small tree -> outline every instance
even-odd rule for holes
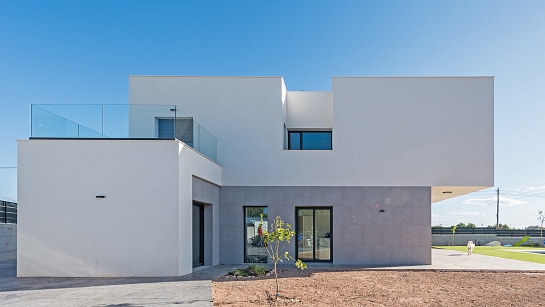
[[[450,229],[452,233],[452,242],[451,246],[453,246],[454,236],[457,226],[451,226],[451,229]]]
[[[293,258],[287,251],[282,252],[286,245],[295,234],[295,232],[288,223],[284,223],[278,215],[272,224],[269,224],[269,230],[263,230],[263,240],[270,259],[274,265],[274,270],[276,285],[276,295],[278,298],[279,292],[278,278],[277,271],[277,263],[283,261],[283,259],[288,260],[295,260],[295,266],[303,271],[307,266],[305,263],[298,259]],[[261,224],[263,224],[263,216],[261,213]]]
[[[537,219],[540,223],[540,245],[543,244],[544,244],[543,239],[542,230],[543,232],[543,225],[545,221],[545,216],[541,210],[539,210]]]

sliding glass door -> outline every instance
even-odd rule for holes
[[[305,261],[332,261],[332,254],[331,250],[332,244],[332,208],[313,207],[311,208],[296,208],[296,218],[297,243],[296,247],[298,259]]]

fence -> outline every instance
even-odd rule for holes
[[[526,236],[535,237],[541,237],[541,230],[497,230],[494,228],[476,227],[474,228],[457,228],[454,235],[458,234],[462,235],[467,234],[493,234],[499,237],[522,237]],[[452,234],[450,228],[443,227],[445,228],[432,227],[432,234]]]
[[[17,203],[13,202],[4,201],[0,200],[0,223],[6,223],[16,224],[17,222]]]

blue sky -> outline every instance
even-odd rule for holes
[[[265,75],[284,76],[288,90],[330,91],[332,76],[458,76],[495,75],[495,182],[502,192],[500,222],[517,227],[536,224],[534,215],[545,208],[545,184],[545,38],[545,1],[225,1],[0,1],[0,166],[16,166],[16,139],[27,139],[30,133],[29,112],[32,103],[128,103],[128,75]],[[489,225],[495,222],[494,188],[481,192],[432,205],[432,224],[452,225],[459,222]],[[0,170],[1,175],[12,171]]]

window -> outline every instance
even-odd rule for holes
[[[245,253],[244,262],[249,263],[268,263],[267,251],[263,241],[263,237],[262,235],[264,230],[268,230],[268,224],[267,220],[268,216],[268,207],[245,207],[244,209],[245,219],[244,217],[245,224],[244,228],[245,238],[244,236],[245,244]],[[263,223],[260,230],[261,213],[263,216]]]
[[[332,150],[332,131],[289,131],[288,136],[288,150]]]
[[[192,118],[181,118],[173,119],[157,118],[158,138],[165,138],[170,139],[175,138],[183,142],[192,147],[193,145],[193,122]]]
[[[309,208],[296,208],[296,221],[297,241],[296,250],[297,258],[306,261],[332,261],[332,208],[311,207]]]

